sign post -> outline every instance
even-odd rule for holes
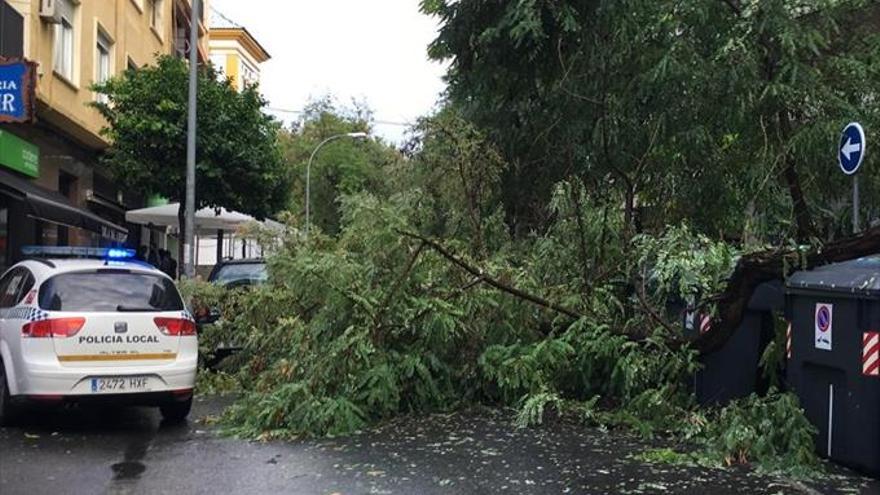
[[[843,129],[838,149],[838,159],[841,170],[847,175],[853,176],[853,234],[860,232],[859,207],[859,186],[857,173],[864,160],[866,152],[866,141],[863,127],[858,122],[851,122]]]

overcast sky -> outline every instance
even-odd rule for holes
[[[442,80],[444,66],[429,61],[426,53],[427,45],[436,37],[437,23],[432,19],[419,13],[417,0],[211,0],[210,5],[231,20],[245,27],[266,49],[273,58],[263,66],[261,89],[273,107],[300,111],[311,98],[332,93],[341,103],[348,103],[353,98],[366,101],[373,110],[378,121],[409,122],[431,111],[444,87]],[[376,124],[376,134],[399,143],[405,129],[401,126]],[[298,119],[294,114],[286,117]]]

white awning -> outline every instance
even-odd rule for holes
[[[196,212],[195,219],[195,230],[199,233],[215,233],[219,230],[229,232],[235,231],[241,226],[250,222],[258,222],[254,217],[238,212],[227,210],[223,208],[218,209],[207,207]],[[151,225],[161,227],[171,227],[179,230],[178,213],[180,208],[179,203],[172,203],[165,205],[127,211],[126,216],[127,222],[143,225]]]

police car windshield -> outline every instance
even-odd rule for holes
[[[119,271],[93,271],[59,274],[43,283],[39,293],[39,308],[49,311],[84,312],[102,312],[133,311],[136,307],[138,312],[151,312],[182,311],[184,308],[182,300],[174,284],[166,278],[157,275]]]

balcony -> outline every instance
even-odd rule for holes
[[[174,5],[174,54],[181,58],[188,58],[189,54],[190,25],[191,13],[191,0],[175,0]],[[202,17],[199,23],[199,39],[198,54],[200,63],[204,63],[208,61],[207,38],[208,31],[205,23],[206,13],[208,2],[202,0]]]

